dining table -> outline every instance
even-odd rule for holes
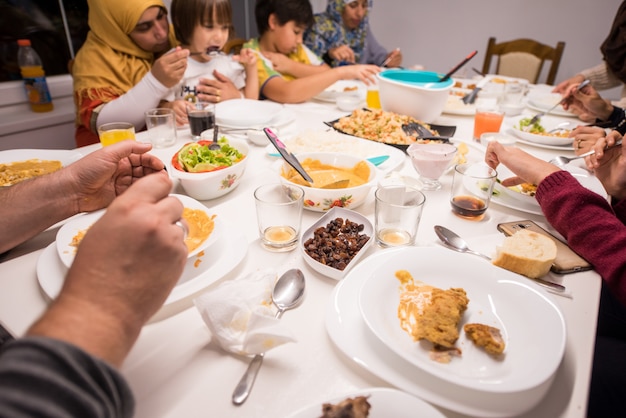
[[[230,267],[222,270],[212,283],[158,314],[146,324],[121,369],[136,398],[136,417],[287,417],[310,405],[321,405],[331,399],[379,388],[392,388],[414,394],[449,418],[482,415],[433,400],[402,385],[336,343],[329,334],[328,317],[335,289],[342,282],[320,274],[306,263],[299,249],[287,252],[271,252],[261,246],[257,224],[253,192],[260,185],[277,181],[276,158],[268,152],[267,143],[263,145],[250,143],[246,170],[237,187],[226,195],[201,202],[224,223],[225,234],[240,237],[239,245],[218,246],[219,263],[228,262]],[[215,342],[192,299],[224,283],[271,267],[279,274],[293,268],[300,269],[307,280],[303,304],[283,314],[281,322],[297,340],[268,351],[249,398],[239,407],[232,403],[231,396],[251,358],[226,352]],[[549,274],[547,279],[565,285],[570,297],[563,297],[536,287],[561,313],[567,329],[564,353],[548,392],[534,407],[519,416],[537,418],[582,417],[586,415],[602,277],[592,270],[563,275]],[[442,225],[456,232],[469,242],[471,248],[492,255],[505,237],[496,227],[500,223],[529,219],[558,235],[540,212],[519,209],[512,201],[493,199],[483,220],[473,221],[458,217],[451,211],[449,201],[452,173],[448,171],[441,177],[442,189],[424,192],[426,200],[414,247],[443,249],[434,230],[434,225]],[[59,224],[4,254],[0,262],[0,322],[16,336],[20,337],[48,306],[51,298],[41,289],[40,276],[46,274],[39,261],[47,247],[54,244]],[[325,131],[331,129],[325,122],[347,115],[332,101],[310,100],[304,103],[283,105],[290,115],[289,123],[277,130],[280,138],[287,139],[306,131]],[[451,140],[468,145],[473,159],[483,159],[485,148],[472,139],[473,116],[443,113],[433,122],[457,128]],[[557,155],[574,156],[572,147],[544,147],[519,140],[515,145],[547,161]],[[408,156],[403,155],[402,160],[380,178],[415,181],[418,177]],[[191,141],[189,129],[178,129],[176,145],[153,149],[153,154],[167,162],[183,143]],[[363,204],[354,209],[374,223],[374,187]],[[526,107],[521,116],[505,116],[501,131],[506,132],[522,116],[531,116],[537,111]],[[317,221],[323,213],[305,209],[302,220],[303,231]],[[371,244],[359,263],[390,249]],[[457,254],[457,259],[467,260],[469,266],[484,261],[469,254]],[[98,144],[72,150],[84,155],[99,148]],[[175,178],[173,193],[186,194]],[[137,141],[148,141],[147,133],[137,133]],[[563,121],[577,122],[575,118],[562,116]],[[542,323],[533,323],[530,327],[542,328]],[[537,90],[549,86],[530,86]],[[547,353],[555,347],[545,346]],[[531,340],[527,344],[542,344]]]

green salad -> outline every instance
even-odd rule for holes
[[[223,137],[218,140],[221,149],[211,150],[209,148],[213,141],[202,140],[186,144],[172,157],[172,166],[178,170],[195,173],[204,172],[209,172],[229,167],[245,158],[245,156],[229,144],[227,138]]]
[[[535,134],[540,134],[545,132],[545,128],[538,122],[540,121],[535,122],[531,127],[529,124],[532,118],[528,117],[530,118],[524,118],[520,119],[520,120],[517,127],[519,130],[524,131]],[[530,126],[530,129],[527,130],[525,129]]]

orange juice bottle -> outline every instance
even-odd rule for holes
[[[32,110],[36,112],[45,112],[53,110],[53,104],[46,80],[44,71],[41,60],[36,51],[32,48],[30,40],[26,39],[21,39],[17,41],[19,46],[18,53],[18,62],[24,82],[25,90],[28,101]]]

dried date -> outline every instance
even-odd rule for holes
[[[306,253],[315,260],[323,264],[340,270],[344,270],[348,264],[368,241],[370,237],[362,232],[364,229],[364,225],[353,222],[348,219],[344,222],[343,218],[338,217],[330,221],[325,227],[321,226],[314,231],[313,237],[307,240],[304,244],[304,248]]]

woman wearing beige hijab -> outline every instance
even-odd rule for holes
[[[77,112],[76,145],[83,146],[99,142],[96,127],[105,123],[123,121],[133,123],[137,131],[145,127],[144,111],[157,107],[159,103],[180,80],[186,68],[189,51],[175,48],[176,42],[167,18],[167,10],[162,0],[88,0],[89,10],[88,22],[90,29],[86,41],[77,54],[72,69],[74,84],[74,96]]]

